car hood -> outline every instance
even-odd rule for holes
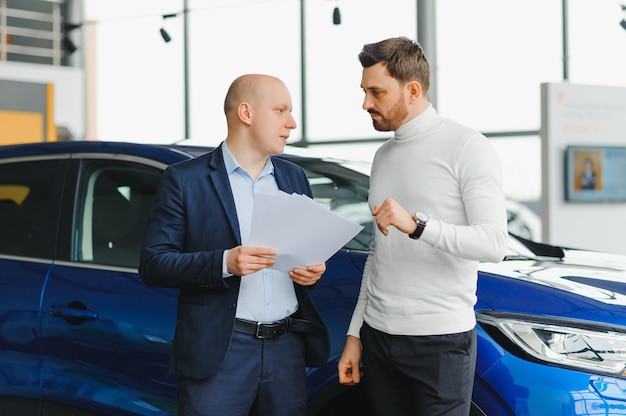
[[[590,314],[610,314],[606,321],[615,322],[615,314],[620,314],[622,323],[626,323],[626,256],[574,249],[562,249],[563,257],[551,257],[512,255],[499,263],[481,263],[479,285],[479,300],[493,309],[519,312],[576,316],[586,316]]]

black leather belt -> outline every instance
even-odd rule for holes
[[[276,338],[290,332],[297,332],[317,335],[321,335],[325,332],[322,326],[311,321],[289,317],[281,320],[267,323],[245,320],[237,318],[235,322],[234,331],[246,334],[251,335],[258,339],[269,339]]]

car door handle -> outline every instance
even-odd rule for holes
[[[54,305],[50,306],[49,311],[50,315],[65,319],[69,324],[78,325],[86,321],[91,321],[98,318],[98,313],[88,309],[83,303],[74,301],[66,305]]]

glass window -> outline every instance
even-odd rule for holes
[[[437,77],[437,109],[441,114],[483,132],[540,130],[540,85],[544,82],[562,82],[562,17],[561,2],[548,2],[541,0],[529,0],[524,2],[522,7],[511,7],[511,3],[494,0],[438,0],[436,29],[437,35],[437,62],[433,64]]]
[[[626,18],[626,11],[621,11],[625,1],[614,1],[600,2],[592,0],[569,1],[568,12],[569,58],[569,81],[580,84],[616,86],[622,87],[626,85],[624,74],[626,70],[626,55],[624,51],[626,47],[626,33],[620,22]]]
[[[500,138],[491,138],[491,142],[501,161],[503,174],[503,186],[507,200],[508,225],[509,231],[522,237],[536,241],[542,241],[542,224],[539,204],[541,192],[541,142],[539,136],[511,136]]]
[[[383,8],[379,0],[361,0],[353,2],[305,1],[273,1],[189,0],[187,5],[189,42],[185,45],[183,6],[182,0],[136,0],[128,2],[84,1],[85,19],[95,23],[92,28],[97,45],[96,71],[98,119],[96,137],[119,141],[129,137],[144,141],[170,142],[184,133],[184,77],[187,68],[191,90],[189,95],[190,137],[204,137],[214,146],[227,133],[223,110],[223,99],[232,80],[239,75],[253,71],[275,75],[282,79],[290,90],[298,127],[290,134],[293,141],[303,136],[303,112],[306,112],[306,136],[313,141],[349,138],[378,137],[366,112],[361,109],[363,94],[360,87],[361,69],[357,56],[364,44],[397,35],[416,36],[416,1],[406,0],[386,0]],[[120,91],[134,91],[133,100],[119,100]],[[334,7],[340,8],[341,24],[333,24]],[[159,34],[159,26],[167,31],[172,41],[166,43]],[[211,43],[209,54],[204,39],[220,39]],[[301,5],[305,16],[304,26],[300,24]],[[176,16],[164,20],[161,16],[177,12]],[[223,36],[225,23],[231,28],[227,36]],[[226,66],[220,64],[222,57],[228,57]],[[156,85],[160,99],[153,99]],[[307,83],[305,90],[300,87],[301,80]],[[188,63],[183,57],[187,47]],[[137,104],[144,110],[138,114]]]
[[[140,253],[146,221],[155,196],[162,172],[161,170],[128,162],[93,160],[84,162],[79,187],[79,197],[76,230],[75,252],[77,261],[94,263],[113,266],[138,268]]]
[[[508,136],[499,138],[490,138],[490,142],[500,159],[503,172],[503,185],[506,196],[509,199],[520,201],[539,201],[541,194],[541,142],[539,136]]]
[[[60,178],[63,172],[61,159],[48,161],[35,161],[5,164],[0,165],[0,253],[4,254],[40,258],[53,258],[58,215],[61,198],[60,183]]]

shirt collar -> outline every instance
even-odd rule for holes
[[[240,165],[230,150],[224,141],[222,150],[224,162],[226,170],[229,175],[239,169],[240,171],[245,172],[245,171]],[[269,174],[274,174],[274,166],[269,157],[264,167],[259,176],[259,178]]]

